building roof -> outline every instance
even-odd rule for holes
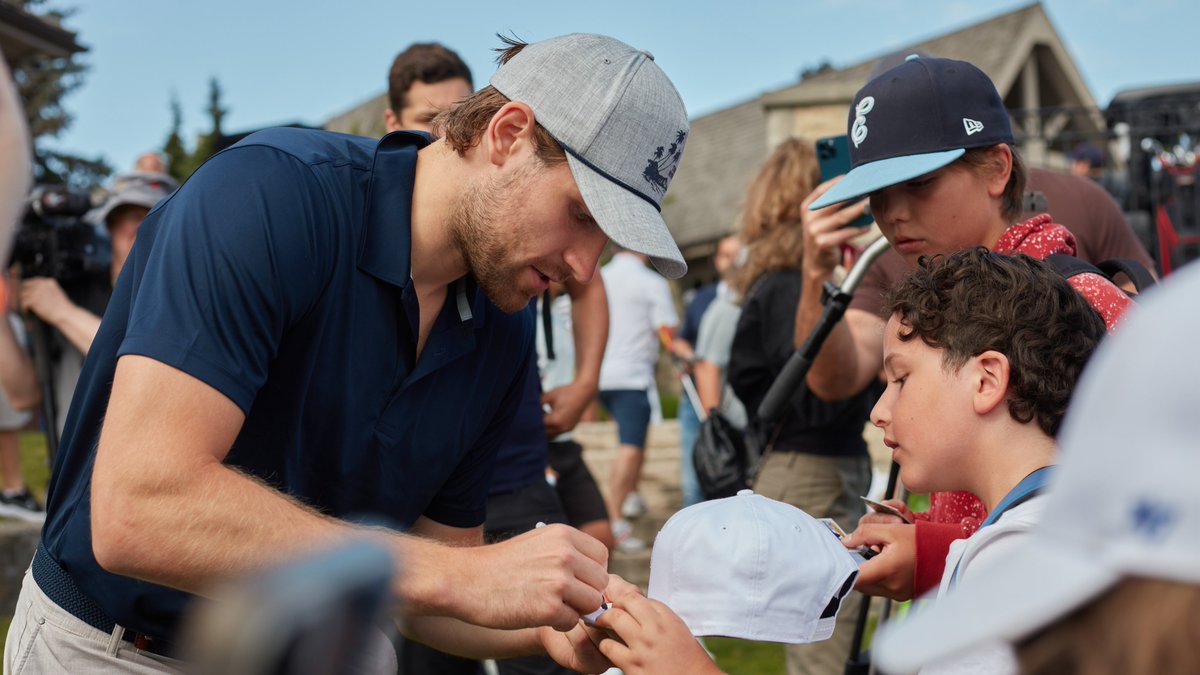
[[[388,107],[387,95],[385,93],[373,97],[356,105],[348,110],[330,119],[321,125],[325,130],[371,137],[382,137],[386,132],[384,117],[384,112]]]
[[[20,7],[7,1],[0,0],[0,47],[7,62],[11,64],[18,59],[34,53],[54,58],[66,57],[87,50],[77,43],[75,33],[62,28],[53,17],[41,17],[31,14]]]
[[[664,218],[687,259],[691,256],[687,250],[690,245],[712,241],[735,231],[737,216],[747,181],[755,173],[767,152],[766,120],[761,99],[754,99],[716,113],[692,120],[684,157],[668,191],[663,209]]]

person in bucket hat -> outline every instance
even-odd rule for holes
[[[821,289],[841,260],[842,246],[864,231],[845,227],[864,211],[869,197],[870,211],[883,234],[911,268],[923,257],[981,245],[1000,253],[1023,253],[1040,259],[1052,254],[1075,255],[1075,237],[1046,214],[1019,222],[1023,207],[1025,172],[1001,96],[987,75],[968,62],[941,58],[912,56],[867,82],[856,95],[848,114],[847,125],[852,169],[845,177],[822,184],[810,196],[804,220],[803,286],[796,316],[796,337],[802,341],[816,324],[821,312]],[[882,366],[883,330],[887,317],[851,306],[830,334],[807,375],[808,390],[825,400],[842,400],[875,379]],[[882,546],[885,551],[865,564],[857,586],[865,592],[899,598],[913,597],[916,524],[877,525],[869,543]],[[1128,296],[1099,274],[1074,276],[1069,282],[1100,312],[1111,331],[1131,302]],[[934,542],[939,553],[925,553],[943,557],[951,539],[942,538]],[[862,544],[862,536],[847,541]]]
[[[662,273],[678,278],[687,268],[658,211],[688,137],[687,115],[678,93],[651,55],[606,36],[575,34],[529,44],[509,41],[493,80],[438,121],[442,139],[404,130],[376,140],[312,130],[274,129],[256,133],[213,157],[146,218],[84,367],[50,485],[46,525],[20,600],[54,616],[40,632],[14,628],[8,644],[32,664],[75,671],[127,672],[176,654],[176,631],[185,604],[213,584],[358,535],[383,540],[398,560],[392,590],[407,636],[465,656],[496,657],[547,652],[566,666],[594,672],[610,667],[585,633],[579,617],[599,608],[608,580],[606,547],[575,529],[554,524],[494,545],[479,545],[494,454],[520,398],[534,338],[532,319],[522,309],[554,280],[590,281],[608,239],[648,255]],[[373,644],[385,664],[391,647],[381,633]]]

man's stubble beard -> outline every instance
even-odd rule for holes
[[[528,305],[531,297],[517,288],[517,280],[525,267],[510,262],[513,247],[511,242],[516,241],[521,224],[513,222],[500,222],[504,214],[514,214],[513,203],[519,198],[533,171],[526,167],[504,179],[473,182],[466,187],[450,219],[449,227],[452,240],[466,263],[468,270],[490,301],[503,311],[510,314],[519,311]]]

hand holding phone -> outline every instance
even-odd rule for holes
[[[851,167],[849,148],[849,143],[846,135],[827,136],[817,140],[816,151],[822,182],[827,181],[835,177],[844,175],[850,171]],[[851,228],[865,227],[872,224],[873,220],[869,213],[865,213],[842,227]],[[840,207],[846,208],[855,204],[859,200],[851,200]]]

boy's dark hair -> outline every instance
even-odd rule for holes
[[[396,56],[389,71],[388,82],[388,96],[390,108],[398,114],[407,105],[406,96],[413,83],[418,81],[433,84],[462,77],[473,90],[473,82],[470,70],[457,53],[438,43],[415,43]]]
[[[900,340],[907,341],[919,336],[927,345],[943,351],[943,366],[956,371],[973,357],[991,349],[1005,355],[1010,363],[1008,408],[1012,418],[1021,423],[1035,421],[1048,436],[1055,437],[1078,378],[1098,341],[1106,334],[1103,319],[1069,283],[1044,262],[1022,255],[996,254],[980,246],[948,255],[920,259],[919,266],[891,289],[885,302],[893,314],[898,314],[907,333],[901,331]]]
[[[432,122],[435,135],[444,139],[448,146],[454,149],[460,156],[479,143],[493,116],[510,101],[493,86],[489,85],[470,96],[453,108],[439,113]],[[542,162],[549,165],[565,161],[565,150],[541,124],[535,122],[534,141],[537,155]],[[505,46],[497,49],[497,62],[501,65],[505,64],[520,52],[527,44],[516,39],[499,35]]]

